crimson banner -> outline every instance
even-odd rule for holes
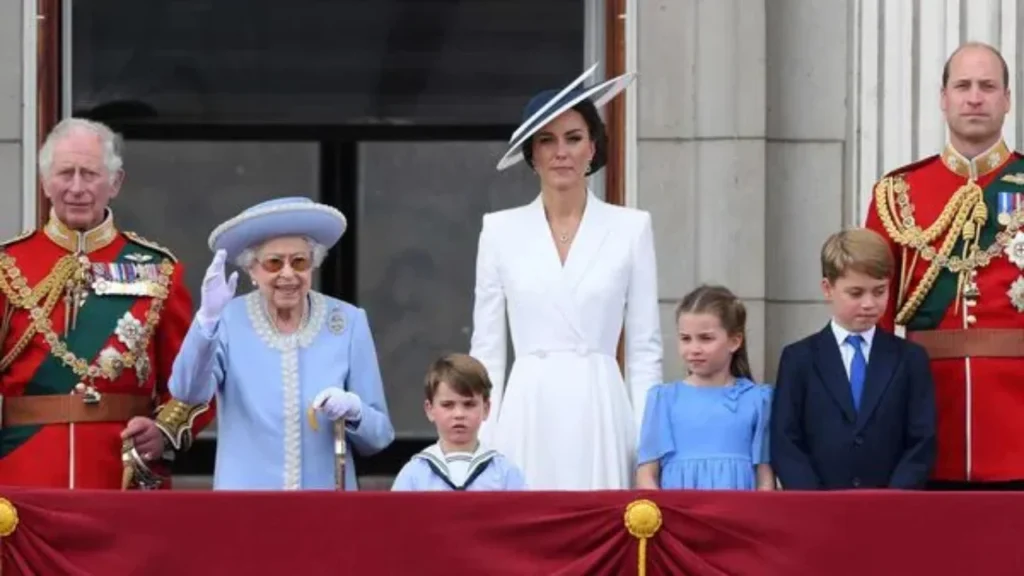
[[[776,493],[674,492],[358,493],[314,492],[289,493],[45,491],[0,487],[0,540],[4,576],[179,576],[183,574],[330,575],[344,574],[419,575],[448,574],[621,576],[641,573],[652,576],[828,576],[898,574],[1015,576],[1024,573],[1024,551],[1019,547],[1024,529],[1024,494],[950,494],[894,492]]]

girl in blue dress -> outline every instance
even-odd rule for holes
[[[768,433],[772,390],[768,385],[753,383],[745,342],[746,311],[741,301],[726,288],[719,286],[701,286],[686,296],[677,308],[678,351],[690,371],[685,380],[657,385],[648,392],[638,448],[637,488],[649,489],[772,490],[776,484],[768,460]]]

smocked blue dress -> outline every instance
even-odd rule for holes
[[[638,465],[656,461],[660,462],[660,487],[666,489],[750,490],[756,487],[755,465],[768,462],[770,410],[772,387],[738,378],[733,385],[720,387],[695,386],[684,382],[665,383],[653,387],[648,391],[638,450]]]

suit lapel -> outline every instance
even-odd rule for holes
[[[828,390],[846,418],[851,423],[856,422],[857,416],[853,404],[852,394],[849,381],[835,336],[831,326],[827,325],[814,339],[815,353],[814,357],[815,367],[823,384]]]
[[[893,378],[898,360],[898,349],[894,340],[895,337],[881,330],[876,329],[869,355],[868,363],[860,409],[857,420],[857,428],[863,427],[885,393]]]

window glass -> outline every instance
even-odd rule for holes
[[[366,309],[374,333],[391,414],[398,436],[431,437],[436,433],[423,414],[423,379],[429,363],[444,352],[469,352],[478,235],[484,213],[530,202],[540,191],[534,174],[522,165],[499,173],[494,169],[507,144],[503,142],[392,142],[361,144],[357,276],[359,304]]]
[[[584,43],[584,0],[476,0],[456,3],[449,0],[166,0],[105,0],[75,3],[72,34],[74,110],[79,113],[105,105],[110,116],[139,118],[174,123],[230,124],[241,123],[309,125],[338,124],[361,125],[398,124],[517,124],[526,98],[543,88],[562,86],[582,71]]]

